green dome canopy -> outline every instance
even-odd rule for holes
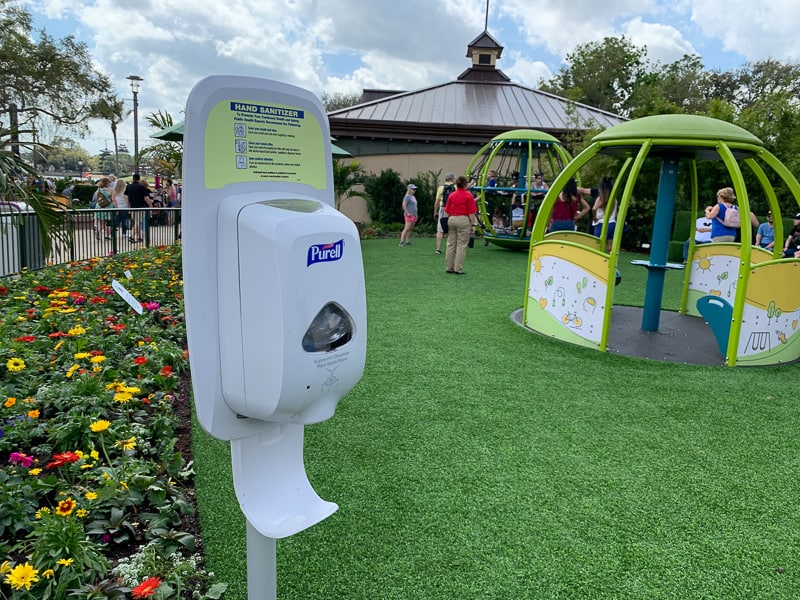
[[[503,141],[535,141],[540,142],[560,144],[559,140],[550,134],[541,131],[530,129],[516,129],[499,134],[492,139],[492,142]]]
[[[728,142],[749,144],[763,147],[763,143],[759,138],[737,125],[714,118],[696,115],[676,114],[666,114],[645,117],[626,122],[607,129],[595,136],[592,141],[606,143],[617,140],[647,139],[692,140],[720,140]]]

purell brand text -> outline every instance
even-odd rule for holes
[[[324,244],[313,245],[309,247],[307,257],[307,266],[317,263],[324,262],[331,262],[336,261],[342,258],[343,254],[344,241],[343,239],[336,242]]]

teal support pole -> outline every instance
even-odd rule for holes
[[[660,317],[661,305],[671,231],[674,212],[679,159],[675,158],[665,158],[662,163],[651,244],[648,272],[642,320],[642,330],[658,332]]]

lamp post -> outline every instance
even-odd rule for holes
[[[83,161],[80,159],[79,158],[77,162],[78,166],[79,173],[79,177],[82,181],[83,177],[83,172],[82,168],[83,166]]]
[[[133,95],[134,130],[134,173],[139,173],[139,161],[138,138],[138,92],[140,87],[140,83],[144,79],[136,75],[129,75],[126,79],[130,80],[130,85]]]

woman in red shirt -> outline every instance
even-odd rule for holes
[[[449,230],[446,249],[446,272],[463,275],[463,263],[470,236],[474,231],[477,220],[477,207],[474,196],[467,190],[468,182],[465,176],[459,176],[456,180],[456,189],[448,197],[445,210],[449,216],[448,223]]]
[[[590,193],[586,188],[578,188],[575,178],[570,178],[559,195],[552,209],[548,231],[575,231],[575,222],[581,218],[591,210],[582,193]]]

